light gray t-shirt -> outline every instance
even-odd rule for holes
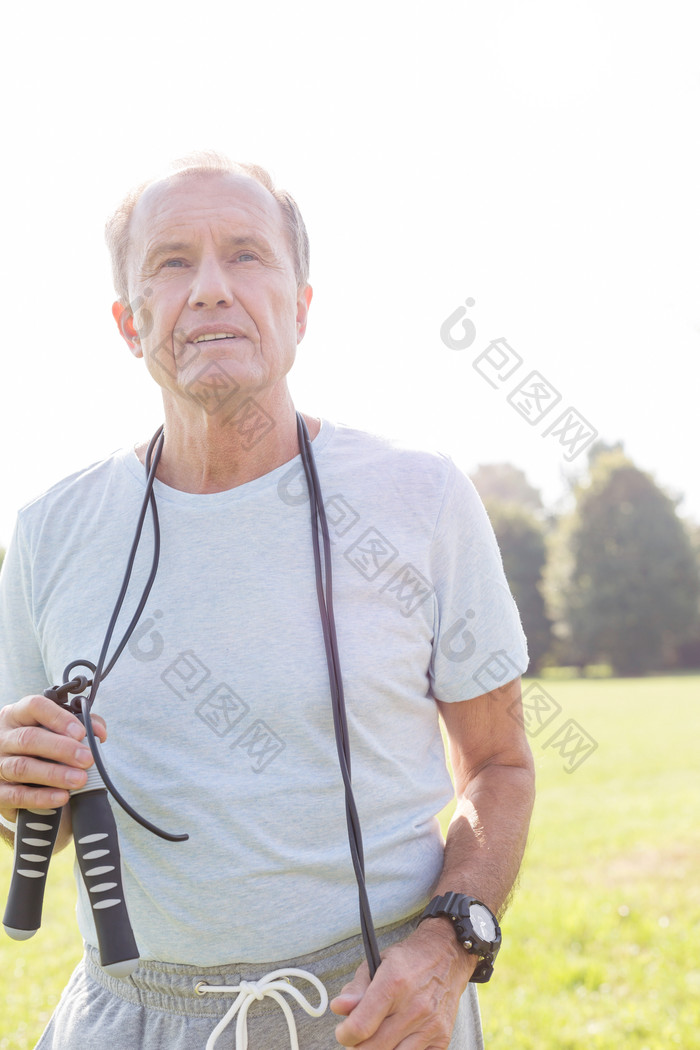
[[[299,457],[252,482],[218,494],[192,494],[154,484],[161,529],[160,567],[149,599],[131,641],[99,690],[94,710],[105,718],[109,736],[102,753],[115,785],[139,812],[167,831],[190,833],[187,843],[164,842],[138,826],[113,802],[120,838],[128,908],[142,957],[207,966],[229,961],[265,962],[290,958],[340,941],[359,931],[357,893],[347,839],[344,798],[334,736],[327,667],[315,582],[308,495]],[[313,445],[332,542],[334,607],[351,745],[353,786],[363,832],[368,892],[377,927],[415,913],[428,898],[442,865],[443,841],[435,816],[452,796],[435,700],[466,701],[518,676],[527,668],[526,644],[489,521],[472,485],[444,456],[403,448],[376,436],[325,421]],[[21,511],[0,586],[0,703],[7,703],[61,681],[65,665],[82,658],[96,662],[123,576],[145,485],[145,469],[128,449],[60,482]],[[150,569],[154,537],[149,515],[145,523],[133,574],[110,653],[131,619]],[[79,875],[79,926],[88,943],[97,943]]]

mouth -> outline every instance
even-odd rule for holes
[[[208,333],[200,335],[189,341],[196,344],[211,341],[218,341],[239,338],[235,333],[227,332],[218,332],[216,333]]]

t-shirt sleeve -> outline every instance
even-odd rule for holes
[[[432,578],[437,606],[437,625],[430,668],[431,695],[443,702],[456,702],[479,696],[511,681],[525,672],[528,664],[527,644],[516,605],[506,580],[499,548],[487,514],[472,482],[449,461],[449,474],[433,539],[431,556]]]
[[[47,687],[47,676],[33,620],[31,591],[32,573],[32,561],[19,520],[15,528],[0,574],[0,707],[16,701],[29,694],[40,693]]]

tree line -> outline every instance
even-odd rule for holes
[[[627,457],[621,442],[611,446],[600,441],[590,449],[586,475],[571,486],[571,509],[558,515],[545,511],[539,492],[530,485],[524,473],[510,464],[480,465],[471,476],[489,514],[501,550],[506,576],[517,604],[531,651],[531,673],[547,665],[574,666],[584,673],[587,666],[605,664],[617,675],[635,675],[680,668],[700,667],[700,525],[680,518],[676,501]]]

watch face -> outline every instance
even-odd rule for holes
[[[496,928],[492,916],[483,905],[473,904],[469,909],[469,916],[475,932],[485,941],[490,942],[494,941],[496,936]]]

